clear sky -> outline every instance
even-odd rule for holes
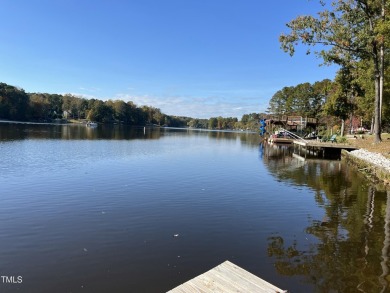
[[[298,15],[315,13],[320,10],[316,0],[141,0],[0,0],[1,13],[0,36],[0,81],[23,88],[26,92],[69,93],[106,100],[113,99],[131,100],[138,105],[148,105],[160,108],[165,114],[205,118],[220,116],[226,117],[231,116],[240,118],[245,113],[264,112],[272,95],[281,88],[305,82],[315,82],[326,78],[334,79],[336,67],[318,67],[322,61],[311,55],[307,56],[303,47],[293,58],[279,48],[278,36],[283,32],[287,32],[286,23]]]

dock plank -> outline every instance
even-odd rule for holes
[[[265,293],[286,292],[281,289],[234,264],[226,260],[225,262],[210,270],[167,292],[168,293],[220,293],[254,292]]]
[[[216,267],[217,272],[219,270],[227,275],[232,279],[236,280],[242,284],[242,286],[246,285],[250,291],[259,290],[264,290],[262,292],[276,292],[281,289],[264,280],[254,275],[234,264],[230,262],[225,262],[220,266]]]
[[[215,270],[210,270],[207,274],[208,277],[214,280],[215,284],[219,284],[218,285],[223,291],[224,292],[228,293],[243,292],[244,288],[241,284],[235,282],[229,277],[231,276],[225,276],[219,273]]]
[[[224,292],[228,293],[232,293],[237,292],[236,288],[233,288],[229,283],[214,275],[212,271],[210,273],[210,270],[207,274],[203,274],[199,276],[200,278],[198,279],[202,282],[206,282],[204,283],[205,285],[207,281],[207,291],[204,292],[219,292],[224,293]]]
[[[224,290],[225,289],[229,292],[257,292],[254,290],[254,286],[248,286],[248,284],[246,284],[244,280],[238,280],[231,275],[227,276],[220,274],[213,270],[213,271],[209,272],[209,276],[224,286]],[[258,292],[258,287],[257,290]]]

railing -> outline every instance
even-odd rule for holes
[[[295,124],[303,125],[308,123],[312,123],[316,124],[317,123],[317,119],[315,118],[309,118],[307,117],[305,118],[301,116],[297,116],[279,115],[269,115],[265,118],[267,118],[267,120],[271,120],[284,122],[288,123],[287,122],[297,123]]]
[[[309,142],[305,140],[301,137],[297,135],[296,134],[289,131],[285,129],[281,128],[280,127],[279,131],[282,131],[289,134],[292,137],[297,140],[301,141],[305,143],[307,143]]]

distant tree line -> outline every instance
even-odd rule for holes
[[[258,129],[258,121],[262,115],[255,113],[243,115],[241,121],[234,117],[222,118],[224,117],[212,117],[209,119],[199,119],[187,117],[176,116],[172,116],[162,113],[160,109],[150,106],[143,106],[139,107],[130,101],[126,102],[122,100],[112,100],[104,101],[96,99],[88,99],[69,94],[62,95],[58,94],[40,93],[26,93],[23,89],[4,83],[0,83],[0,119],[24,121],[47,122],[51,122],[57,119],[77,120],[84,119],[104,123],[119,123],[129,125],[156,125],[174,127],[184,127],[225,130],[226,129],[249,129],[254,130]]]
[[[220,116],[218,117],[212,117],[208,119],[192,119],[188,122],[188,126],[194,128],[210,129],[219,130],[250,130],[254,131],[258,130],[259,126],[259,119],[267,114],[261,113],[252,113],[250,114],[244,114],[240,121],[235,117],[229,117],[225,118]]]
[[[104,123],[120,123],[130,125],[146,125],[150,124],[163,125],[174,127],[185,127],[192,118],[166,115],[157,108],[148,106],[137,107],[132,101],[126,102],[119,100],[109,100],[105,102],[97,99],[87,99],[69,94],[64,95],[43,93],[26,93],[23,89],[9,85],[5,83],[0,83],[0,119],[42,122],[50,122],[56,119],[84,119]]]

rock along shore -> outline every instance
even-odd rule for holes
[[[350,152],[344,151],[342,153],[342,157],[349,163],[358,167],[360,171],[363,171],[379,180],[383,181],[386,184],[390,185],[390,160],[385,157],[381,154],[368,151],[364,149],[355,150]]]

